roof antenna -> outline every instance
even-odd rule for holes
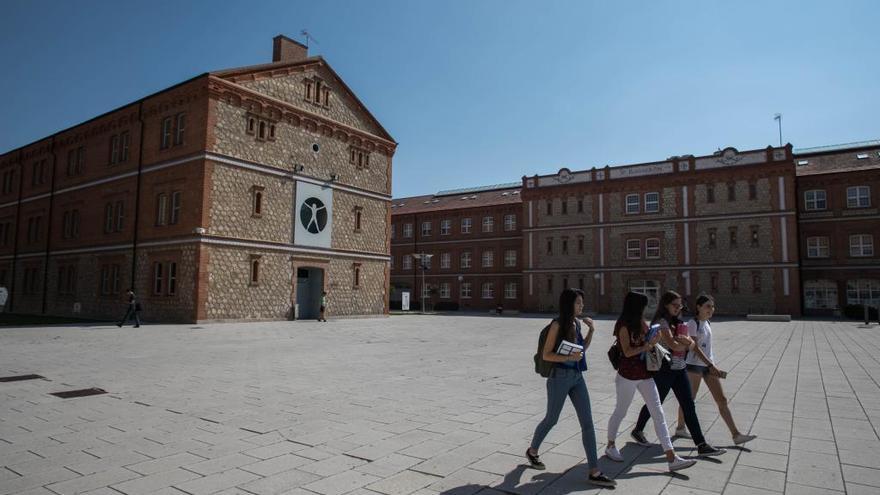
[[[310,45],[310,41],[314,41],[317,44],[319,44],[318,40],[316,39],[312,36],[310,34],[306,29],[302,29],[301,31],[301,35],[305,37],[306,42],[305,44],[308,49]]]

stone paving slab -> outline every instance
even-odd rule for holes
[[[593,494],[605,491],[585,483],[587,472],[577,419],[569,404],[541,448],[547,471],[527,469],[522,454],[545,410],[545,382],[532,371],[531,355],[546,317],[408,316],[384,319],[199,325],[145,325],[136,330],[104,326],[0,329],[0,376],[37,373],[47,380],[0,383],[0,495],[283,495],[544,495]],[[626,462],[616,463],[600,457],[600,468],[618,479],[620,493],[679,495],[748,494],[880,494],[880,328],[862,328],[856,323],[801,321],[787,323],[722,321],[712,324],[719,367],[730,372],[723,385],[739,428],[760,436],[742,448],[732,446],[730,435],[705,385],[697,393],[698,414],[710,441],[729,450],[726,454],[670,476],[659,448],[627,443],[640,403],[636,399],[622,425],[619,441]],[[589,356],[588,382],[600,455],[615,402],[614,373],[605,358],[613,321],[597,318],[598,328]],[[62,400],[48,393],[86,387],[103,387],[109,394]],[[697,455],[690,440],[676,439],[676,447],[683,456]],[[671,427],[678,409],[673,399],[664,406]]]

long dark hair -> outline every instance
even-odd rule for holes
[[[696,305],[694,316],[694,321],[699,321],[699,307],[709,302],[714,303],[714,299],[711,295],[703,293],[698,296],[695,303]]]
[[[674,316],[669,313],[667,306],[677,299],[682,299],[682,296],[673,290],[667,290],[661,297],[652,320],[652,324],[658,322],[662,319],[668,323],[669,327],[674,329],[675,325],[682,322],[678,316]]]
[[[574,314],[574,308],[577,297],[584,298],[584,293],[581,289],[567,288],[562,291],[559,300],[559,314],[557,321],[560,326],[560,334],[567,340],[574,342],[576,340],[574,320],[577,315]]]
[[[644,334],[643,321],[643,313],[648,303],[648,299],[646,295],[630,291],[626,295],[624,299],[622,312],[615,325],[615,335],[621,326],[627,327],[631,340],[638,340]]]

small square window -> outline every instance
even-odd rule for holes
[[[640,202],[638,194],[630,194],[626,196],[625,201],[626,202],[625,209],[626,214],[638,214],[640,211]]]
[[[659,192],[650,192],[645,194],[645,213],[656,213],[660,211]]]

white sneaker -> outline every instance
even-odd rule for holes
[[[623,462],[624,458],[620,453],[616,446],[610,446],[605,448],[605,455],[613,461],[618,462]]]
[[[680,457],[676,455],[673,461],[668,462],[668,470],[671,472],[682,470],[690,467],[696,464],[696,460],[691,459],[687,460]]]
[[[686,427],[681,427],[683,428],[676,428],[672,434],[670,436],[674,438],[681,438],[690,439],[691,437],[690,433]]]
[[[755,439],[758,436],[754,435],[749,435],[741,434],[741,433],[733,437],[734,444],[736,445],[740,445]]]

